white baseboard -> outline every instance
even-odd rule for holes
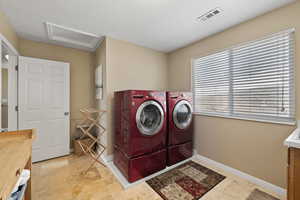
[[[113,154],[109,155],[105,155],[103,154],[102,153],[101,158],[104,163],[108,163],[113,161]]]
[[[255,177],[243,172],[228,166],[218,162],[210,159],[201,155],[197,154],[196,157],[199,160],[205,164],[216,167],[230,173],[247,180],[255,184],[273,192],[281,196],[286,198],[287,194],[287,193],[286,189],[284,189],[278,186],[272,184],[261,179]]]
[[[196,149],[193,149],[193,156],[198,155],[198,154]]]
[[[174,165],[167,167],[164,169],[160,171],[132,183],[129,183],[127,180],[120,171],[114,164],[112,161],[111,161],[107,163],[106,162],[107,166],[117,179],[124,189],[127,189],[134,186],[146,181],[152,178],[168,171],[186,162],[187,162],[193,158],[189,158],[189,159],[182,161]]]

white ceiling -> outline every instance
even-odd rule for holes
[[[218,32],[252,18],[294,1],[295,0],[68,0],[0,0],[0,8],[8,17],[19,36],[29,39],[46,42],[50,42],[48,38],[44,23],[48,22],[79,30],[101,36],[105,35],[117,39],[123,40],[164,52],[169,52],[194,42],[205,37]],[[197,17],[217,7],[221,8],[223,12],[210,19],[203,22],[196,21]]]

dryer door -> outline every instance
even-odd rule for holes
[[[173,120],[177,128],[181,129],[185,129],[188,128],[192,121],[192,108],[191,104],[188,101],[184,100],[180,100],[175,106],[173,112]]]
[[[156,134],[162,129],[164,121],[164,113],[163,109],[161,105],[155,101],[151,100],[147,101],[146,101],[142,104],[140,106],[137,111],[136,116],[136,123],[139,130],[142,134],[146,135],[151,136]]]

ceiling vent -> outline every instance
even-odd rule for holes
[[[91,51],[95,51],[101,41],[103,37],[100,37],[96,35],[69,28],[54,24],[46,22],[46,26],[48,37],[51,40],[67,46]]]
[[[203,15],[200,16],[195,19],[198,21],[205,21],[215,16],[216,15],[220,14],[222,10],[220,8],[217,8],[213,9]]]

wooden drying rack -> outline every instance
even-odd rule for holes
[[[101,143],[100,138],[106,131],[106,129],[100,122],[106,112],[107,111],[91,108],[87,108],[89,109],[80,109],[80,111],[84,117],[83,123],[77,126],[82,132],[83,133],[81,135],[77,141],[81,148],[84,153],[89,156],[93,159],[93,161],[86,171],[86,172],[90,169],[97,163],[101,164],[101,165],[105,166],[106,165],[99,160],[99,159],[106,149],[106,147]],[[91,131],[95,126],[99,130],[97,136],[94,136],[91,132]],[[85,139],[86,138],[90,138],[93,142],[89,144],[81,142],[81,139]],[[95,150],[95,146],[101,150],[99,151]]]

